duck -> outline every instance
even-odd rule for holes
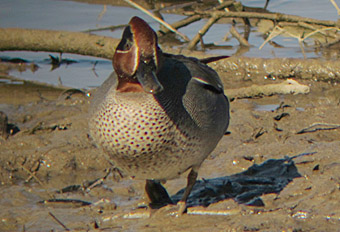
[[[186,209],[186,202],[195,183],[198,175],[198,170],[203,162],[215,148],[227,130],[230,118],[229,101],[225,94],[223,85],[216,71],[209,67],[206,63],[217,59],[210,59],[200,60],[193,57],[163,53],[158,44],[158,39],[154,30],[141,18],[134,16],[124,30],[121,39],[116,49],[112,60],[114,71],[96,91],[91,103],[89,126],[90,134],[97,146],[101,148],[110,161],[126,176],[137,179],[146,180],[145,191],[150,201],[150,205],[167,205],[173,203],[162,183],[177,178],[183,173],[188,171],[186,190],[178,204],[181,215]]]

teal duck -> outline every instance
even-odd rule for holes
[[[152,203],[158,204],[163,201],[167,204],[172,202],[160,182],[176,178],[184,172],[190,169],[187,186],[182,198],[179,203],[182,210],[196,180],[198,170],[202,163],[213,150],[226,131],[229,123],[229,102],[224,92],[222,83],[217,73],[202,61],[195,58],[163,53],[158,45],[156,34],[146,22],[137,17],[133,17],[124,31],[120,42],[116,49],[113,59],[113,66],[115,70],[96,92],[92,101],[91,114],[89,122],[90,134],[98,146],[102,148],[109,158],[124,174],[135,178],[146,180],[146,191]]]

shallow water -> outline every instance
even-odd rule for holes
[[[99,20],[98,16],[103,9],[102,5],[82,3],[69,1],[43,0],[29,0],[25,1],[15,0],[2,0],[0,3],[0,27],[15,27],[58,30],[81,31],[100,27],[104,27],[114,25],[126,24],[134,14],[148,21],[155,30],[159,29],[159,25],[147,16],[139,11],[128,7],[107,6],[105,14]],[[89,57],[78,56],[70,54],[63,54],[63,58],[73,59],[79,62],[71,65],[63,65],[58,69],[51,71],[51,67],[48,63],[49,54],[56,56],[59,54],[47,53],[23,52],[0,52],[0,57],[20,57],[36,63],[40,68],[35,72],[27,71],[22,73],[14,71],[11,74],[22,79],[31,80],[57,85],[61,84],[66,86],[80,88],[89,88],[100,85],[112,71],[111,61]],[[268,10],[278,12],[327,20],[337,20],[337,14],[335,9],[332,5],[329,0],[318,1],[314,0],[291,1],[285,0],[276,0],[269,3]],[[275,42],[285,46],[284,48],[276,48],[266,44],[261,51],[257,48],[263,43],[263,39],[258,32],[255,31],[250,34],[250,42],[252,46],[243,56],[258,57],[288,57],[301,58],[303,57],[296,39],[281,37],[276,38]],[[212,43],[217,41],[218,45],[228,46],[228,49],[219,49],[207,50],[208,53],[215,54],[231,55],[236,53],[238,49],[238,41],[234,38],[222,43],[222,39],[229,30],[231,25],[217,24],[212,27],[204,38],[205,43]],[[180,29],[181,32],[192,38],[203,25],[206,21],[200,21]],[[242,4],[253,7],[264,7],[265,0],[244,0]],[[113,32],[109,31],[96,32],[96,34],[120,38],[122,31],[121,29]],[[164,14],[165,20],[170,23],[177,21],[185,16],[170,14]],[[306,51],[308,59],[322,56],[311,49]],[[240,25],[239,31],[243,30]]]

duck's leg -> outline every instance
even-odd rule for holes
[[[179,214],[183,214],[186,210],[186,202],[189,196],[196,181],[198,174],[197,169],[199,168],[193,167],[190,172],[187,178],[187,185],[184,193],[181,199],[177,204],[179,206],[179,210],[178,212]]]
[[[164,206],[169,204],[173,204],[172,200],[171,199],[166,190],[158,180],[146,180],[145,190],[149,198],[150,202],[150,204],[149,204],[151,208],[160,208]]]

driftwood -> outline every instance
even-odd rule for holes
[[[42,51],[51,52],[70,53],[82,55],[86,55],[110,59],[113,57],[114,49],[119,44],[119,39],[117,39],[101,36],[77,32],[43,30],[13,28],[2,29],[0,27],[0,51]]]
[[[305,94],[309,93],[310,89],[308,86],[300,84],[297,81],[290,79],[287,80],[278,84],[257,85],[253,85],[249,87],[245,87],[236,89],[227,89],[226,92],[228,96],[230,99],[237,98],[246,98],[264,96],[269,96],[279,94]]]
[[[340,80],[340,60],[328,61],[317,59],[307,59],[285,58],[276,58],[270,59],[242,57],[232,57],[218,61],[216,66],[212,67],[221,72],[225,71],[237,74],[241,73],[245,76],[261,76],[274,79],[281,78],[283,79],[288,78],[302,79],[318,81],[339,82]]]

